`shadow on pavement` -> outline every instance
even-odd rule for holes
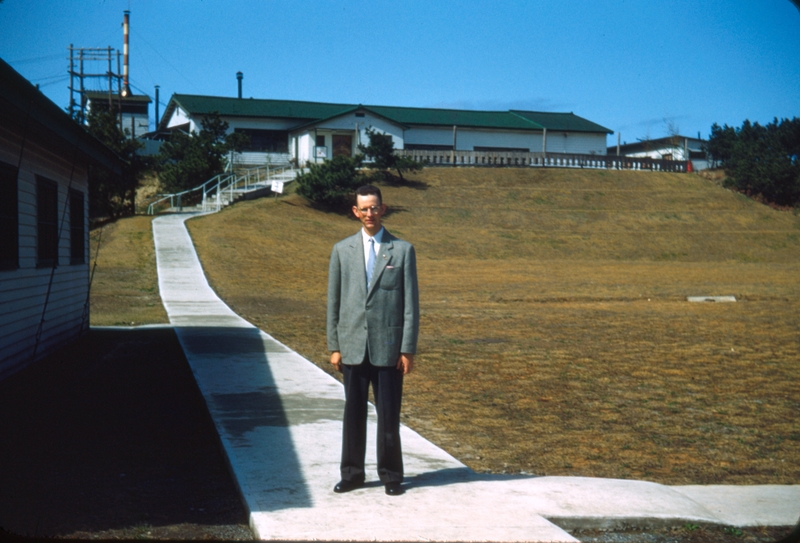
[[[0,382],[0,526],[11,533],[41,537],[72,534],[77,531],[95,532],[141,525],[159,526],[189,523],[204,525],[247,525],[247,515],[228,470],[213,423],[172,328],[150,329],[92,329],[87,336]]]

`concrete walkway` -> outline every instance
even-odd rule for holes
[[[800,513],[800,485],[716,486],[668,486],[639,481],[570,477],[542,477],[477,474],[406,426],[402,428],[407,493],[400,497],[386,497],[375,473],[375,413],[369,418],[368,479],[367,487],[341,496],[331,491],[338,478],[343,390],[339,382],[289,348],[236,315],[209,287],[184,223],[190,214],[157,217],[153,222],[161,298],[211,413],[250,517],[251,528],[259,539],[370,541],[578,541],[561,528],[680,525],[686,522],[748,526],[763,525],[786,526],[795,524]]]

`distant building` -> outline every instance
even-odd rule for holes
[[[88,174],[89,168],[102,168],[119,177],[124,166],[122,160],[96,139],[6,63],[0,59],[0,220],[0,379],[81,335],[89,326],[88,302],[89,284]]]
[[[690,160],[694,170],[708,169],[707,156],[703,147],[707,142],[706,140],[676,135],[667,137],[641,141],[630,144],[619,145],[619,152],[620,156],[637,157],[646,157],[658,159],[682,161]],[[617,146],[607,147],[607,155],[617,155]]]
[[[606,136],[613,131],[572,113],[537,112],[516,110],[504,111],[487,111],[338,104],[281,100],[251,99],[174,94],[171,98],[158,127],[159,132],[179,130],[186,132],[200,131],[202,118],[213,113],[229,124],[230,130],[247,134],[250,138],[250,147],[237,158],[240,162],[256,164],[284,162],[294,159],[301,165],[342,155],[354,155],[360,143],[368,143],[367,128],[391,135],[396,149],[542,152],[546,143],[546,153],[606,155]]]
[[[118,113],[120,117],[120,127],[132,138],[137,138],[149,132],[149,105],[152,101],[148,95],[134,95],[130,94],[121,96],[117,93],[85,91],[83,97],[87,111],[97,108],[107,111],[110,109]]]

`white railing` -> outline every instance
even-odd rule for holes
[[[218,174],[201,185],[178,193],[157,195],[156,199],[148,204],[147,213],[151,215],[159,211],[183,210],[184,207],[190,207],[203,212],[217,212],[223,207],[233,202],[237,197],[252,191],[267,188],[277,178],[282,177],[285,182],[290,182],[295,176],[294,166],[273,166],[267,165],[248,169],[244,171]]]
[[[672,172],[687,172],[688,162],[640,157],[633,157],[610,155],[596,155],[502,151],[463,151],[441,150],[404,150],[395,150],[398,155],[408,157],[417,162],[432,166],[472,166],[539,167],[583,168],[600,169],[645,170]]]

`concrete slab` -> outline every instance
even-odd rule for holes
[[[723,523],[739,527],[754,526],[794,526],[800,518],[800,485],[758,485],[740,486],[718,485],[690,485],[672,487],[678,492],[701,504]]]
[[[737,487],[733,493],[703,492],[703,487],[669,487],[647,482],[585,478],[479,475],[407,427],[402,428],[407,493],[401,497],[387,497],[376,477],[375,443],[376,425],[374,410],[370,410],[367,467],[372,476],[365,488],[343,495],[333,494],[332,487],[337,482],[344,392],[340,383],[312,363],[235,314],[208,285],[183,221],[189,216],[176,214],[159,217],[153,223],[161,297],[218,431],[232,471],[250,515],[251,528],[259,539],[354,541],[408,541],[418,539],[438,541],[576,541],[563,528],[679,524],[684,522],[727,523],[735,519],[737,525],[770,524],[789,525],[784,514],[775,516],[771,502],[741,514],[731,512],[750,497],[761,496],[769,500],[786,497],[776,490]],[[793,498],[799,486],[786,487]]]

